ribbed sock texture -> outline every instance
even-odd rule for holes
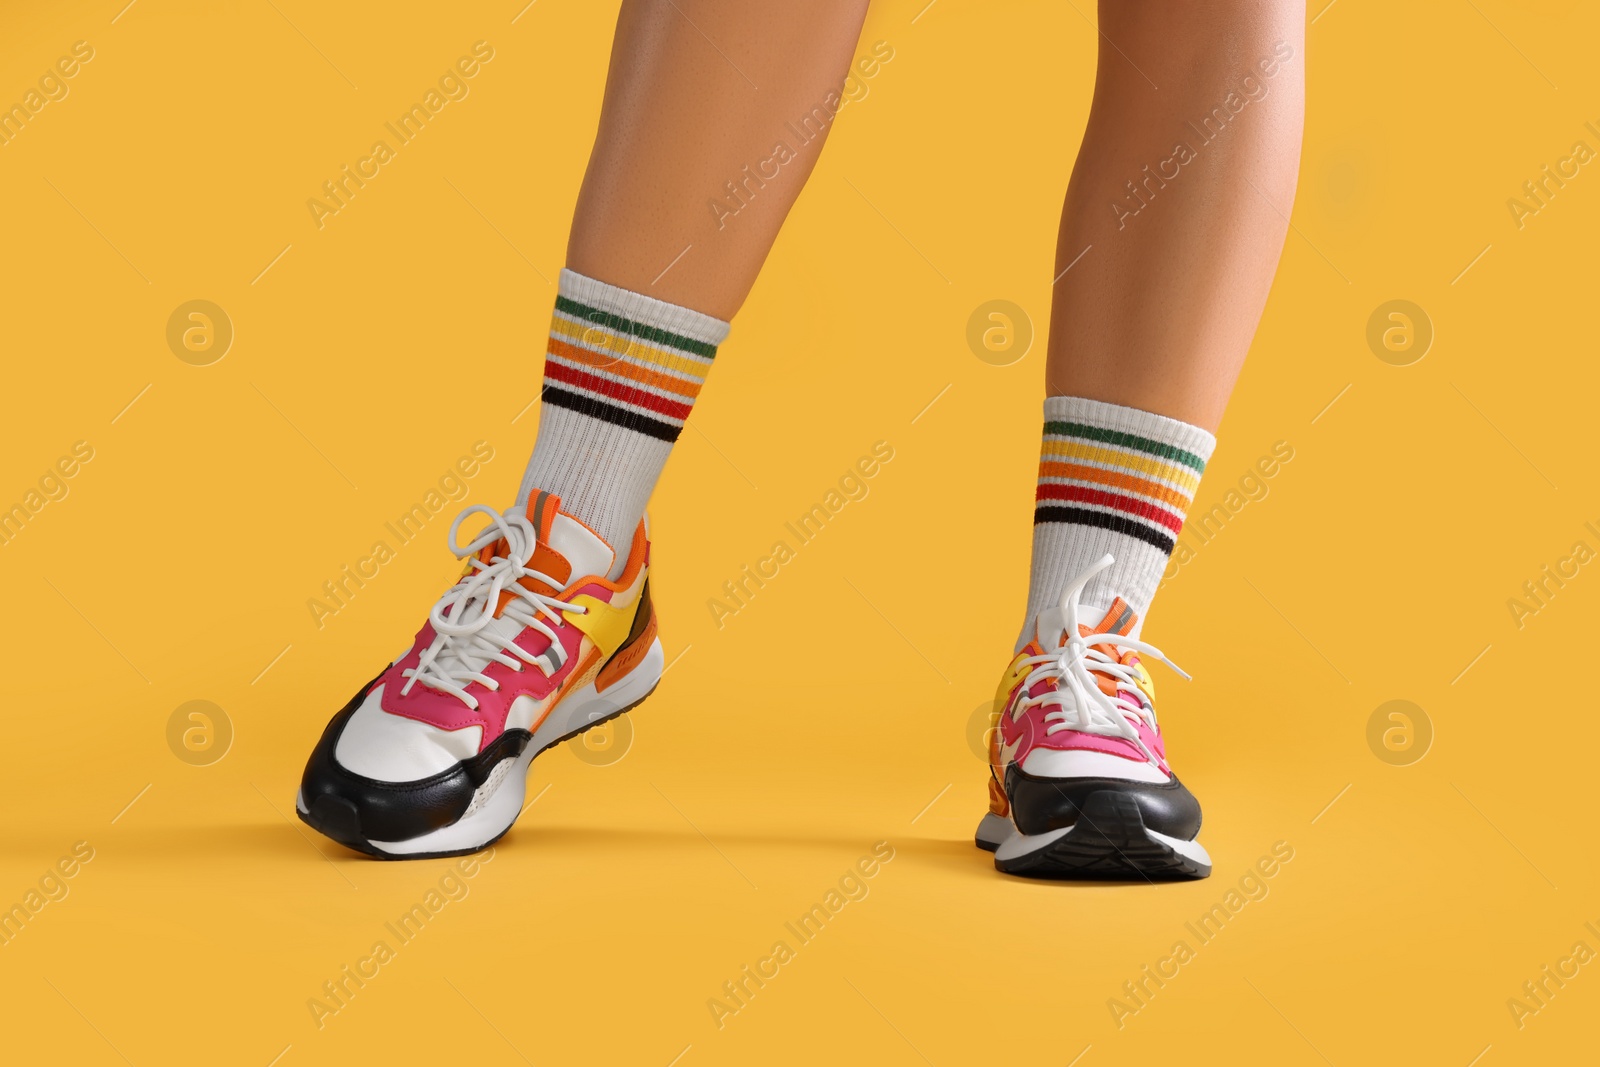
[[[522,481],[517,502],[524,504],[537,489],[560,496],[563,510],[587,524],[618,552],[616,571],[622,570],[630,541],[730,324],[712,317],[565,270],[560,278],[544,372],[541,415],[535,447]]]
[[[1080,599],[1088,625],[1096,623],[1119,595],[1137,614],[1141,628],[1216,439],[1199,427],[1141,410],[1079,397],[1051,397],[1045,401],[1043,438],[1036,502],[1031,576],[1027,612],[1016,650],[1032,639],[1038,612],[1057,603],[1067,585],[1109,552],[1115,564],[1092,579]]]

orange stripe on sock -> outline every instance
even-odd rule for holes
[[[678,377],[650,370],[612,356],[603,356],[560,340],[552,336],[549,342],[549,351],[564,359],[596,368],[640,384],[666,391],[691,400],[697,397],[703,383],[688,381]]]
[[[1191,502],[1191,497],[1182,491],[1120,471],[1113,471],[1076,464],[1045,460],[1040,465],[1040,478],[1054,477],[1088,481],[1129,492],[1133,492],[1173,505],[1180,513],[1186,510]]]

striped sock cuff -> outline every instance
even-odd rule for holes
[[[1200,427],[1137,409],[1076,397],[1054,397],[1047,399],[1034,523],[1064,523],[1089,526],[1132,537],[1167,554],[1171,552],[1216,439]]]
[[[1137,638],[1216,439],[1209,432],[1177,420],[1135,409],[1079,397],[1051,397],[1045,401],[1043,442],[1037,492],[1028,606],[1015,649],[1020,650],[1034,637],[1038,613],[1056,605],[1067,586],[1109,552],[1115,563],[1090,579],[1079,600],[1089,611],[1091,625],[1120,597],[1136,616],[1132,633]]]
[[[708,374],[719,344],[726,338],[730,324],[698,312],[613,286],[564,269],[561,274],[545,367],[544,401],[668,442],[676,440]]]

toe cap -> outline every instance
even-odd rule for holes
[[[1201,823],[1201,810],[1197,799],[1175,776],[1163,783],[1133,781],[1122,778],[1092,776],[1076,777],[1050,777],[1028,774],[1015,763],[1007,768],[1005,785],[1016,827],[1024,834],[1033,835],[1073,825],[1078,821],[1082,805],[1095,793],[1114,792],[1133,796],[1147,829],[1175,838],[1192,841],[1198,834]]]
[[[458,759],[424,777],[398,781],[375,778],[358,773],[339,758],[348,751],[340,745],[355,716],[375,690],[376,679],[364,686],[330,722],[309,758],[302,780],[299,806],[304,820],[330,838],[362,851],[371,851],[369,841],[403,841],[455,823],[466,811],[476,790],[499,760],[520,754],[531,736],[525,731],[509,730],[482,752],[465,759]]]
[[[388,712],[383,707],[383,695],[390,682],[387,678],[366,690],[347,720],[335,747],[334,756],[341,767],[359,776],[383,782],[410,782],[440,774],[478,754],[483,727],[475,725],[456,730],[445,730],[432,724]]]

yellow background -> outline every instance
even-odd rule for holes
[[[1587,679],[1600,586],[1588,565],[1519,629],[1506,604],[1600,520],[1594,442],[1593,260],[1600,182],[1585,169],[1519,230],[1505,203],[1600,121],[1593,10],[1563,1],[1314,5],[1307,43],[1309,116],[1299,197],[1275,289],[1197,504],[1209,509],[1280,440],[1295,456],[1167,585],[1147,633],[1196,678],[1161,680],[1168,745],[1204,804],[1212,879],[1160,887],[1042,884],[1001,877],[971,844],[986,775],[966,735],[1004,663],[1023,603],[1054,223],[1092,88],[1095,35],[1086,4],[878,4],[863,37],[896,53],[841,121],[729,342],[656,498],[656,591],[671,668],[623,759],[601,767],[559,748],[537,762],[529,795],[548,789],[455,900],[319,1030],[306,1004],[447,873],[449,862],[370,863],[316,836],[290,817],[302,761],[329,716],[406,641],[458,566],[442,546],[454,503],[319,630],[306,605],[479,439],[494,447],[468,501],[508,503],[531,440],[546,319],[597,111],[615,5],[549,0],[356,12],[294,0],[229,5],[7,4],[0,40],[0,101],[20,98],[79,39],[96,55],[0,155],[5,408],[0,503],[18,502],[77,440],[95,455],[0,553],[0,592],[8,608],[0,904],[11,905],[80,840],[95,856],[0,954],[6,1058],[106,1064],[435,1062],[704,1064],[765,1062],[1012,1063],[1556,1063],[1590,1058],[1600,976],[1590,964],[1519,1030],[1506,1003],[1600,925],[1589,763],[1598,738]],[[480,38],[496,49],[470,89],[320,231],[304,205]],[[895,458],[748,606],[717,628],[706,605],[880,439]],[[880,840],[895,850],[868,887],[720,1030],[706,1006]],[[1041,341],[1009,367],[980,362],[964,340],[969,314],[992,298],[1026,308]],[[237,335],[221,362],[191,367],[167,348],[167,317],[193,298],[224,307]],[[1421,362],[1392,367],[1367,347],[1368,316],[1394,298],[1423,307],[1436,336]],[[168,749],[168,718],[191,699],[223,708],[235,737],[220,762],[192,767]],[[1395,698],[1420,706],[1435,735],[1423,760],[1395,767],[1368,748],[1368,718]],[[1186,930],[1281,840],[1294,858],[1203,948]],[[1183,939],[1196,956],[1119,1029],[1106,1003]]]

